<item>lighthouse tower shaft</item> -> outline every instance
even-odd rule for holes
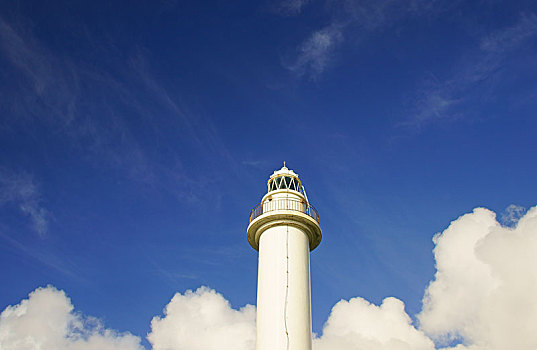
[[[268,182],[268,192],[263,198],[261,203],[252,211],[247,233],[249,241],[253,248],[259,250],[257,302],[257,327],[256,350],[288,349],[293,350],[311,350],[312,342],[311,318],[310,268],[309,253],[320,243],[321,235],[317,212],[307,201],[300,181],[295,173],[285,167],[273,173]]]
[[[282,224],[271,228],[264,232],[260,239],[257,305],[257,327],[256,350],[286,349],[311,350],[310,268],[309,263],[309,244],[307,236],[301,229],[282,222]]]

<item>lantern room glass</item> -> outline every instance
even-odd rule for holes
[[[287,189],[303,193],[302,187],[297,179],[293,177],[287,176],[279,176],[274,178],[269,181],[269,191],[281,190],[282,189]]]

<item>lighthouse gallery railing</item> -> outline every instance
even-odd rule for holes
[[[279,210],[288,210],[301,212],[308,215],[318,222],[319,222],[319,216],[317,210],[312,206],[308,203],[300,200],[283,198],[277,199],[267,200],[263,202],[256,205],[252,210],[250,214],[250,223],[256,218],[264,213]]]

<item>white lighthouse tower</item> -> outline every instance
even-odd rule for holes
[[[309,204],[305,190],[297,174],[286,167],[284,161],[284,166],[279,170],[274,172],[267,182],[267,193],[250,214],[250,223],[247,230],[247,237],[251,246],[259,252],[257,302],[257,327],[256,350],[312,350],[310,274],[309,252],[318,246],[322,237],[317,211]]]

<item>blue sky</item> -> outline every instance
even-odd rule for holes
[[[0,289],[0,309],[20,303],[31,291],[49,284],[66,292],[79,312],[99,318],[109,328],[138,335],[147,349],[151,319],[162,311],[175,293],[207,286],[219,292],[236,308],[255,303],[257,255],[245,239],[249,213],[265,193],[268,176],[285,162],[299,174],[320,217],[324,240],[311,256],[313,328],[318,334],[338,300],[361,297],[378,306],[388,295],[401,299],[413,320],[422,309],[423,293],[436,273],[432,237],[462,215],[482,206],[495,212],[500,223],[511,226],[535,201],[537,106],[537,5],[530,1],[343,1],[321,0],[265,1],[169,1],[70,2],[66,1],[7,1],[0,3],[0,267],[4,282]]]

